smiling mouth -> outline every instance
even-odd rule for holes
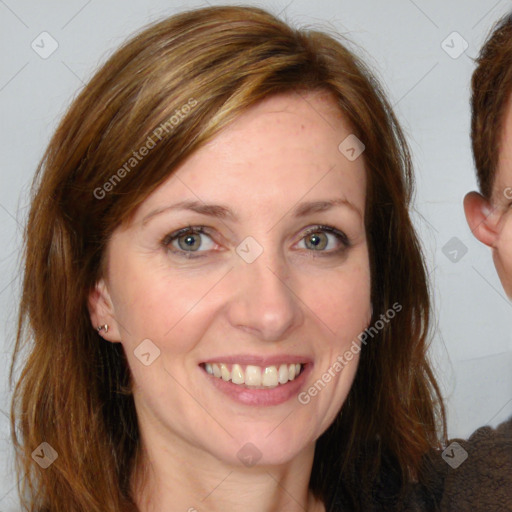
[[[274,365],[264,367],[253,365],[248,365],[217,363],[205,363],[200,365],[209,375],[241,386],[260,389],[274,388],[293,380],[304,371],[305,364],[297,363]]]

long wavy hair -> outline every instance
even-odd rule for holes
[[[21,501],[26,510],[60,512],[118,512],[136,509],[131,482],[139,451],[139,437],[129,369],[121,344],[107,343],[92,326],[86,300],[104,270],[106,244],[115,229],[130,220],[140,203],[170,176],[176,167],[250,107],[273,94],[329,91],[355,134],[365,144],[364,159],[367,176],[366,224],[371,274],[372,325],[396,302],[403,309],[362,348],[358,371],[341,414],[317,441],[310,488],[332,510],[334,497],[350,509],[361,511],[385,468],[395,475],[393,495],[402,496],[409,483],[424,481],[423,458],[433,448],[439,448],[446,437],[444,406],[427,355],[429,335],[430,297],[422,251],[409,216],[413,182],[410,156],[404,136],[381,87],[364,64],[338,38],[316,30],[296,29],[260,8],[217,6],[183,12],[151,25],[123,45],[105,63],[73,101],[52,138],[36,172],[31,193],[31,206],[24,235],[23,280],[16,341],[10,375],[15,384],[11,412]],[[48,468],[42,469],[31,455],[45,441],[59,455]],[[154,148],[129,171],[126,164],[155,132],[160,135]],[[161,129],[171,119],[172,129]],[[179,115],[180,121],[172,124],[172,116]]]

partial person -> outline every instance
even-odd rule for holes
[[[479,191],[468,192],[464,199],[464,210],[469,227],[476,238],[491,249],[493,262],[506,295],[512,300],[512,14],[504,17],[496,23],[480,51],[471,83],[471,140]],[[488,455],[475,458],[475,463],[470,469],[476,468],[482,485],[476,487],[466,486],[468,499],[477,500],[495,499],[501,510],[512,510],[512,422],[512,417],[493,430],[488,427],[479,430],[476,437],[483,453],[487,451]]]
[[[478,240],[491,248],[495,266],[504,289],[508,297],[512,299],[512,130],[512,18],[508,15],[498,23],[481,50],[472,79],[472,99],[471,140],[479,188],[479,192],[471,191],[464,197],[464,207],[466,218],[472,232]]]

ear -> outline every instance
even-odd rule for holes
[[[467,222],[474,236],[481,242],[493,248],[498,237],[498,228],[499,214],[496,209],[492,207],[489,201],[479,193],[473,191],[465,195],[464,202],[464,209]]]
[[[105,328],[98,333],[105,339],[112,342],[120,342],[120,331],[115,317],[113,304],[105,281],[102,277],[90,291],[88,299],[88,308],[93,328],[96,330],[100,326],[108,324],[108,332],[105,332]]]

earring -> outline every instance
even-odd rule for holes
[[[97,331],[99,332],[103,329],[105,329],[105,333],[108,333],[108,328],[109,328],[108,324],[103,324],[105,325],[99,326],[97,327]]]

